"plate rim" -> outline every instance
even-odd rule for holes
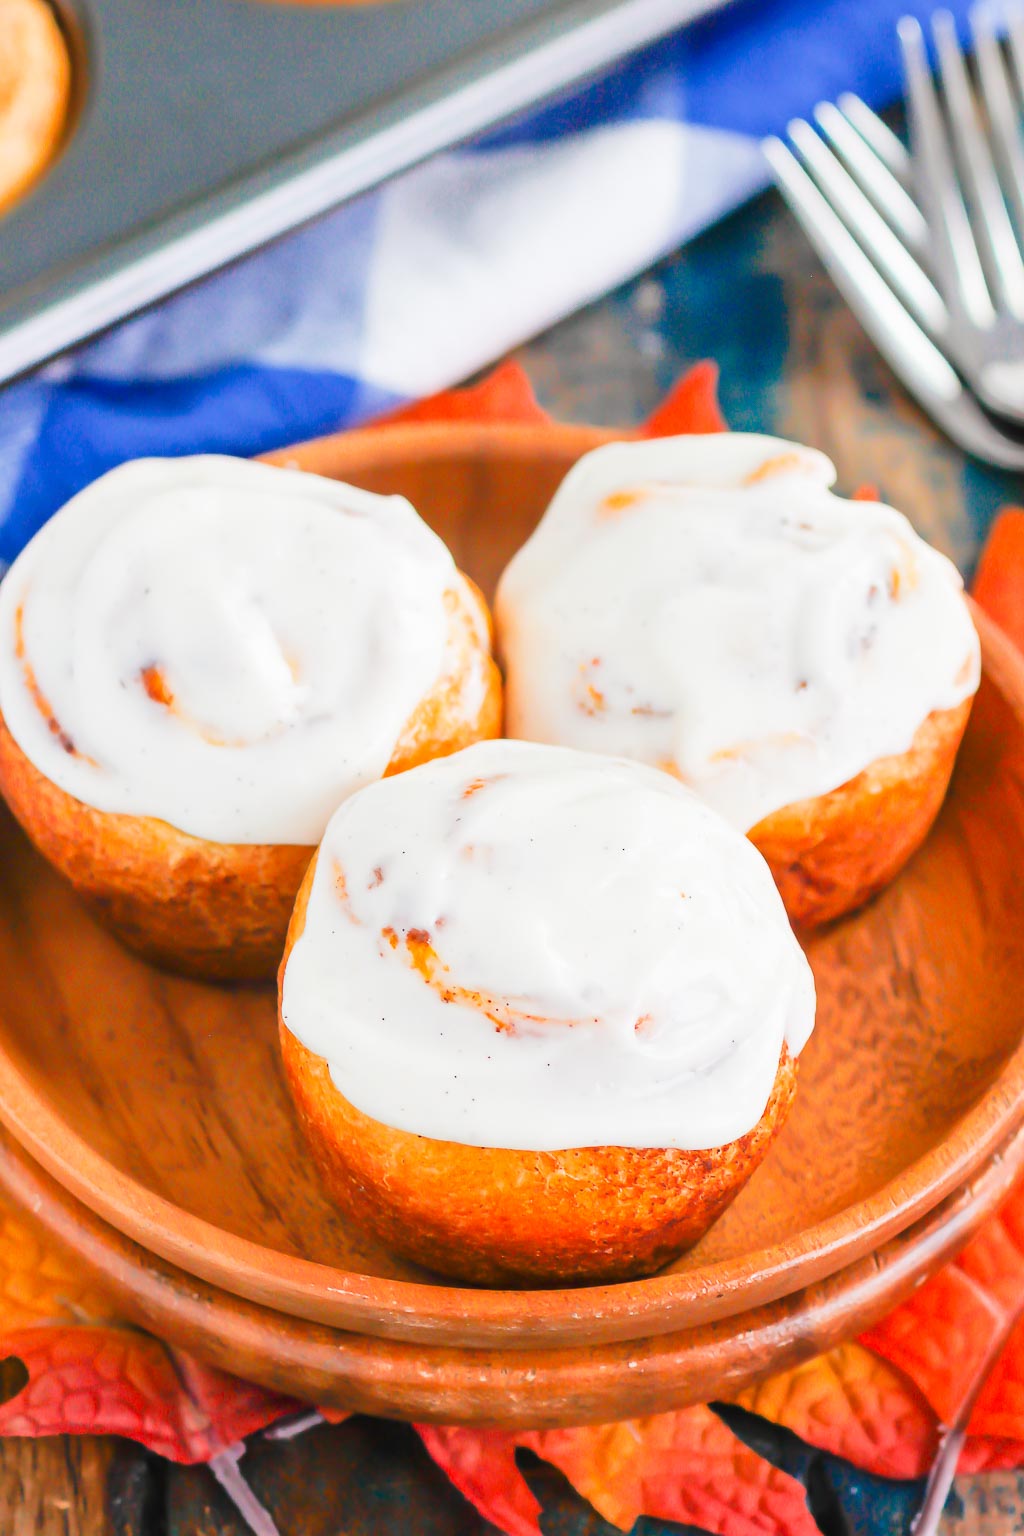
[[[125,1320],[98,1319],[95,1326],[118,1327],[133,1320],[158,1338],[262,1387],[319,1405],[413,1421],[507,1429],[570,1427],[680,1409],[716,1396],[734,1396],[744,1388],[844,1342],[881,1318],[959,1251],[982,1223],[1003,1203],[1024,1170],[1024,1130],[1021,1124],[973,1175],[909,1228],[850,1265],[795,1294],[729,1318],[665,1336],[586,1347],[503,1351],[437,1347],[348,1333],[268,1309],[208,1285],[151,1254],[100,1219],[41,1169],[8,1132],[0,1129],[0,1191],[41,1223],[47,1234],[79,1259],[125,1309]],[[462,1409],[445,1408],[446,1393],[457,1395]],[[298,1394],[296,1375],[305,1372]]]

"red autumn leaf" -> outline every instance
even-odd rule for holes
[[[978,1437],[979,1443],[988,1445],[987,1457],[990,1461],[995,1457],[997,1443],[1005,1464],[1019,1465],[1024,1457],[1024,1327],[1018,1322],[1002,1351],[976,1402],[969,1421],[969,1446],[974,1457],[981,1457],[982,1450],[972,1448],[973,1437]],[[1008,1462],[1011,1444],[1016,1446],[1015,1460]]]
[[[865,1470],[881,1476],[898,1479],[919,1477],[928,1470],[938,1446],[938,1419],[918,1388],[898,1369],[860,1345],[851,1342],[751,1387],[734,1398],[739,1405],[793,1431],[809,1444],[842,1457]]]
[[[978,1436],[970,1439],[964,1448],[957,1465],[957,1473],[969,1474],[990,1471],[1019,1469],[1022,1461],[1022,1446],[1019,1440],[1011,1439],[1007,1440]]]
[[[517,362],[509,360],[497,367],[476,385],[445,391],[403,407],[373,424],[379,426],[414,422],[479,421],[550,424],[551,417],[538,402],[525,369]]]
[[[207,1367],[124,1324],[116,1302],[104,1294],[81,1265],[49,1237],[31,1217],[0,1200],[0,1358],[19,1357],[29,1373],[27,1386],[0,1408],[0,1435],[51,1434],[65,1432],[114,1432],[129,1435],[174,1460],[202,1461],[289,1410],[288,1401]]]
[[[860,1338],[864,1344],[904,1371],[918,1385],[941,1420],[951,1422],[999,1328],[1001,1316],[992,1303],[959,1269],[951,1265],[937,1273],[928,1283]]]
[[[417,1430],[430,1456],[471,1504],[489,1521],[508,1536],[540,1536],[539,1516],[540,1506],[516,1467],[514,1456],[519,1441],[515,1435],[499,1430],[452,1428],[417,1424]]]
[[[150,1335],[124,1327],[83,1325],[67,1327],[38,1326],[2,1336],[0,1354],[20,1358],[30,1377],[25,1387],[0,1408],[0,1435],[29,1436],[68,1433],[116,1433],[133,1439],[176,1462],[203,1462],[297,1406],[292,1401],[243,1382],[175,1352]]]
[[[973,595],[980,605],[1020,648],[1024,650],[1024,511],[1013,507],[1001,512],[993,525],[980,559],[973,587]]]
[[[403,407],[371,424],[378,427],[399,423],[461,421],[552,424],[554,419],[538,402],[527,372],[518,362],[511,360],[500,365],[476,385],[448,390]],[[697,433],[716,433],[729,430],[717,401],[718,367],[713,361],[703,360],[688,370],[639,429],[623,429],[622,436],[656,437]]]
[[[416,1426],[431,1456],[482,1514],[510,1536],[539,1536],[538,1506],[514,1463],[515,1448],[525,1447],[559,1469],[605,1520],[627,1531],[641,1515],[699,1526],[717,1536],[819,1536],[801,1485],[750,1450],[707,1407],[694,1408],[618,1424],[574,1429],[511,1433]]]
[[[997,1215],[989,1219],[957,1259],[929,1281],[864,1336],[862,1342],[903,1370],[918,1386],[945,1425],[954,1425],[966,1406],[970,1408],[965,1464],[977,1465],[998,1456],[1001,1465],[1008,1464],[1011,1443],[1017,1442],[1016,1464],[1024,1458],[1024,1326],[1019,1319],[1024,1295],[1024,1188],[1019,1186]],[[994,1365],[972,1405],[978,1383]]]
[[[648,418],[641,430],[641,435],[647,437],[726,432],[728,427],[719,405],[717,391],[719,372],[717,364],[710,360],[704,360],[691,367],[675,385],[663,401]]]

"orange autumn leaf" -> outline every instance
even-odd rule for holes
[[[647,419],[641,430],[641,435],[649,438],[686,434],[718,433],[728,431],[728,425],[720,409],[717,392],[719,375],[718,365],[710,360],[704,360],[691,367],[677,382],[663,401]]]
[[[999,1213],[984,1226],[956,1261],[965,1278],[989,1297],[1005,1319],[1015,1319],[995,1367],[983,1387],[973,1408],[968,1426],[969,1435],[990,1442],[1001,1442],[1005,1456],[1008,1442],[1017,1442],[1017,1465],[1024,1456],[1024,1320],[1020,1316],[1024,1294],[1024,1188],[1018,1187]]]
[[[527,372],[518,361],[510,360],[498,366],[479,383],[466,387],[451,389],[410,404],[376,420],[371,426],[384,427],[394,424],[457,421],[553,424],[553,418],[538,402]],[[716,397],[719,373],[716,363],[704,359],[693,366],[678,380],[664,400],[639,428],[623,428],[622,436],[656,437],[700,433],[716,433],[729,430]]]
[[[817,1532],[801,1484],[771,1466],[742,1443],[709,1408],[700,1407],[586,1431],[549,1431],[532,1438],[531,1449],[558,1467],[604,1517],[627,1530],[640,1515],[698,1525],[718,1536],[753,1536],[757,1533],[778,1532],[790,1536]]]
[[[800,1483],[770,1465],[741,1442],[710,1409],[702,1406],[618,1424],[572,1429],[514,1433],[416,1426],[430,1454],[481,1514],[509,1536],[539,1536],[539,1508],[515,1464],[516,1447],[528,1448],[559,1470],[603,1518],[626,1531],[642,1516],[700,1526],[715,1536],[819,1536]]]
[[[997,1333],[1001,1322],[1001,1310],[953,1264],[940,1271],[905,1302],[860,1337],[864,1344],[904,1371],[917,1384],[943,1423],[951,1423]]]
[[[1020,648],[1024,650],[1024,510],[1010,508],[1001,512],[995,520],[980,558],[973,586],[973,597],[986,612]]]
[[[29,1218],[0,1203],[0,1337],[40,1322],[61,1321],[71,1323],[106,1321],[117,1317],[118,1307],[95,1284],[79,1264],[46,1238],[39,1227]]]
[[[124,1327],[83,1325],[75,1327],[36,1327],[3,1335],[0,1353],[20,1359],[30,1377],[25,1387],[0,1408],[0,1436],[31,1436],[70,1433],[115,1433],[129,1437],[176,1462],[203,1462],[297,1406],[293,1403],[179,1354],[150,1335]]]
[[[202,1461],[291,1409],[291,1402],[199,1363],[126,1324],[118,1306],[92,1279],[87,1271],[33,1220],[0,1197],[0,1359],[19,1358],[29,1374],[25,1387],[0,1407],[0,1436],[89,1432],[124,1434],[175,1460]]]
[[[926,1473],[938,1446],[938,1420],[921,1393],[901,1371],[860,1345],[851,1342],[742,1391],[734,1400],[740,1406],[796,1433],[808,1444],[840,1456],[866,1471],[894,1479],[914,1478]]]
[[[497,367],[480,382],[472,386],[447,390],[405,406],[373,423],[375,427],[399,423],[456,421],[530,423],[550,423],[552,418],[539,403],[525,369],[517,362],[510,360]]]
[[[942,1270],[861,1338],[864,1344],[904,1371],[917,1385],[945,1425],[955,1424],[987,1369],[993,1367],[971,1409],[967,1430],[970,1437],[962,1465],[1010,1464],[1010,1445],[1017,1443],[1016,1465],[1024,1458],[1024,1325],[1019,1318],[1024,1298],[1024,1187],[1018,1187],[996,1215],[988,1220],[955,1261]]]

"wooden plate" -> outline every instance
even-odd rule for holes
[[[412,1268],[347,1226],[324,1200],[293,1120],[278,1068],[273,1000],[268,993],[210,989],[152,972],[96,927],[8,821],[0,819],[0,1117],[44,1168],[105,1221],[174,1265],[232,1293],[294,1315],[368,1334],[449,1346],[549,1347],[652,1337],[743,1313],[835,1273],[910,1226],[970,1176],[1019,1123],[1024,1112],[1024,881],[1024,661],[979,615],[986,674],[949,800],[929,843],[899,881],[870,907],[808,945],[821,997],[818,1027],[805,1055],[796,1110],[765,1166],[706,1239],[662,1276],[628,1285],[556,1291],[487,1291],[454,1287]],[[463,425],[389,427],[313,444],[278,457],[375,488],[405,491],[448,540],[462,564],[488,590],[574,458],[608,435],[592,430]]]
[[[425,1346],[345,1333],[266,1309],[211,1287],[147,1253],[97,1218],[40,1169],[7,1133],[0,1131],[0,1187],[86,1264],[122,1305],[127,1319],[228,1372],[318,1405],[417,1421],[542,1428],[600,1422],[655,1413],[735,1394],[758,1377],[778,1372],[866,1329],[962,1246],[979,1222],[999,1206],[1024,1166],[1024,1129],[1019,1129],[968,1182],[912,1227],[868,1256],[794,1296],[718,1322],[644,1341],[562,1349],[500,1350]]]

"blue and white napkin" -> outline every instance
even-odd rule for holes
[[[598,82],[465,147],[438,156],[0,393],[0,571],[47,516],[80,487],[127,457],[207,451],[249,454],[351,424],[455,382],[650,264],[761,188],[767,179],[758,141],[822,99],[853,89],[877,106],[899,94],[896,18],[935,9],[923,0],[738,0],[635,57]],[[952,6],[962,22],[969,5],[957,0]]]

